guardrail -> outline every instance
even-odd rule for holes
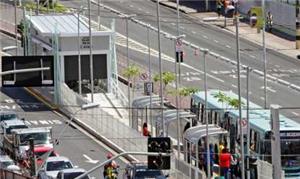
[[[3,179],[33,179],[33,177],[26,176],[20,175],[22,174],[15,173],[11,171],[3,169],[0,168],[0,178]]]

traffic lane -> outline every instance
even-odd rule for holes
[[[187,27],[191,26],[192,30],[189,28],[181,28],[180,31],[187,35],[194,34],[192,39],[187,39],[192,41],[196,39],[197,42],[206,48],[213,49],[221,54],[227,53],[233,55],[224,55],[234,60],[236,57],[235,43],[235,39],[234,35],[222,32],[221,30],[212,29],[207,25],[199,24],[198,21],[195,25],[195,20],[191,20],[189,21],[185,19],[192,19],[187,16],[183,15],[186,18],[180,21]],[[258,69],[263,70],[262,50],[259,46],[246,41],[241,39],[241,62]],[[299,62],[287,57],[282,55],[278,57],[278,53],[273,54],[273,51],[267,50],[267,67],[269,70],[276,69],[294,71],[295,64],[299,66]],[[137,39],[141,42],[145,43],[146,38],[139,38],[141,37],[140,33],[133,33],[129,31],[130,38]],[[202,32],[202,36],[196,33],[200,26],[209,29],[211,34],[203,33]],[[296,80],[298,76],[294,74],[292,75],[285,75],[283,78],[291,82]],[[171,21],[165,20],[162,18],[162,25],[167,27],[171,26],[175,26],[175,23]],[[142,15],[140,13],[138,18],[144,17],[142,20],[147,21],[147,18],[150,18],[150,22],[155,20],[153,17],[151,21],[152,16]],[[134,27],[136,24],[129,22],[129,29],[135,30],[140,27]],[[121,8],[129,7],[137,9],[144,10],[145,7],[141,8],[134,5],[129,5]],[[233,39],[231,41],[225,40],[226,43],[223,43],[220,39],[224,38],[228,38],[228,36],[232,36]],[[161,17],[165,17],[170,20],[169,16],[173,14],[174,17],[174,12],[170,11],[171,13]],[[171,28],[167,30],[176,34],[175,30]],[[216,32],[218,35],[223,34],[222,38],[216,37]],[[117,27],[123,27],[126,25],[122,24],[121,25],[117,25]],[[120,28],[121,30],[125,31],[125,28]],[[124,23],[124,19],[120,23]],[[151,7],[146,9],[152,9]],[[272,73],[272,74],[276,75],[276,73]],[[288,78],[292,76],[292,79]],[[126,8],[128,13],[128,8]],[[152,24],[155,26],[157,24]],[[170,51],[169,49],[165,51]],[[283,66],[281,65],[286,64]]]
[[[36,108],[32,107],[33,109],[28,110],[24,111],[22,107],[17,105],[16,103],[10,103],[13,101],[17,101],[19,100],[26,104],[28,102],[29,109],[31,105],[31,102],[37,100],[28,94],[24,93],[21,88],[17,89],[16,87],[15,94],[19,93],[14,100],[14,96],[1,93],[1,97],[2,98],[7,110],[15,110],[19,114],[21,118],[25,118],[25,122],[31,127],[46,127],[51,126],[53,130],[53,139],[57,139],[61,131],[66,127],[65,131],[60,140],[60,144],[54,148],[59,155],[65,156],[69,158],[74,164],[87,170],[95,166],[94,160],[99,160],[97,161],[102,162],[106,160],[106,155],[108,152],[109,148],[106,147],[93,140],[80,130],[76,127],[72,126],[66,126],[66,122],[67,118],[57,113],[55,113],[41,103],[37,106],[42,106],[43,109],[49,109],[43,111],[35,112]],[[118,163],[121,165],[122,169],[125,165],[123,161],[118,160]],[[16,107],[12,107],[13,104]]]

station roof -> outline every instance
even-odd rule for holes
[[[184,134],[184,139],[185,139],[194,144],[198,144],[198,141],[202,138],[206,136],[206,125],[197,125],[199,126],[195,126],[188,129],[186,131]],[[226,130],[220,127],[212,125],[208,125],[208,136],[213,136],[222,134],[226,134],[227,132]]]
[[[60,35],[61,36],[77,36],[78,34],[78,16],[75,14],[63,15],[57,14],[59,15],[40,15],[26,16],[27,20],[29,20],[35,29],[41,34],[45,36],[51,36],[56,33]],[[82,36],[87,36],[89,33],[89,28],[88,24],[84,21],[83,17],[80,16],[80,25],[79,23],[81,37]],[[105,35],[105,31],[96,31],[92,30],[92,35],[94,36],[101,35]]]

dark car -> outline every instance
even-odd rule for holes
[[[167,175],[163,175],[165,174],[161,171],[163,170],[148,169],[148,167],[146,163],[131,163],[126,166],[125,173],[126,176],[124,177],[127,179],[150,179],[148,178],[155,179],[165,179],[169,176]]]

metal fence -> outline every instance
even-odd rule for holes
[[[22,174],[14,173],[14,172],[3,169],[0,168],[0,178],[3,179],[33,179],[32,177],[26,176],[20,175]]]

